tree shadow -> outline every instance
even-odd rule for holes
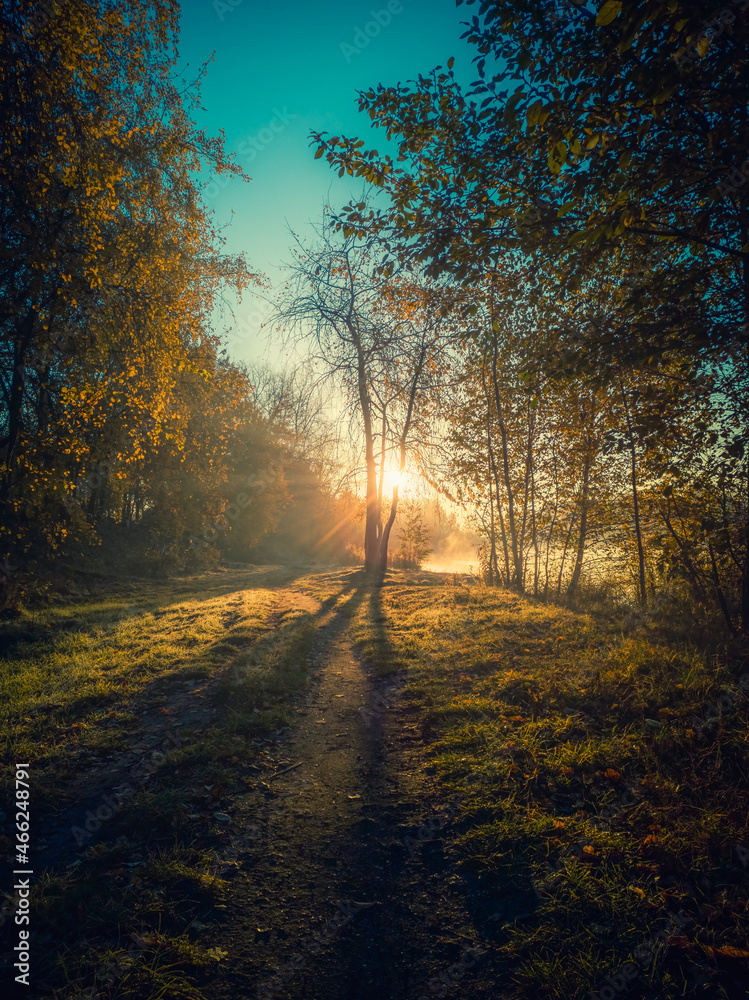
[[[361,751],[362,817],[351,836],[341,833],[334,847],[345,860],[345,874],[334,881],[339,898],[378,904],[352,913],[326,951],[324,961],[311,959],[315,974],[302,974],[293,983],[287,996],[303,998],[313,990],[320,1000],[412,1000],[420,995],[439,996],[459,987],[463,995],[502,997],[496,985],[508,975],[509,963],[492,955],[492,944],[508,936],[507,927],[531,916],[541,904],[530,879],[530,868],[518,858],[504,874],[468,872],[455,866],[456,853],[450,843],[458,834],[450,807],[423,783],[423,749],[419,746],[409,775],[408,758],[421,739],[410,731],[415,707],[392,694],[392,680],[403,669],[403,658],[389,628],[384,599],[387,587],[404,583],[401,579],[363,580],[350,600],[358,612],[366,608],[367,649],[380,663],[363,663],[373,695],[373,709],[363,721],[367,736]]]

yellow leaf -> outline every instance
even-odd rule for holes
[[[622,6],[621,0],[605,0],[598,13],[596,20],[596,25],[601,26],[609,25],[618,15],[621,10]]]

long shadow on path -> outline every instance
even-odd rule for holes
[[[426,771],[421,736],[407,698],[400,695],[392,677],[371,677],[353,649],[348,620],[358,611],[367,615],[386,663],[392,653],[379,589],[362,584],[322,620],[313,662],[320,665],[320,678],[283,750],[292,768],[246,798],[242,828],[235,833],[227,859],[238,864],[230,913],[218,944],[230,953],[219,975],[203,988],[211,1000],[245,997],[326,1000],[403,1000],[442,995],[446,984],[462,983],[460,994],[478,997],[499,996],[488,953],[477,942],[460,887],[440,840],[440,801]]]

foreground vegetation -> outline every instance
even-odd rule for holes
[[[228,836],[233,796],[256,784],[266,737],[282,735],[307,684],[315,616],[280,604],[279,588],[288,582],[349,621],[360,654],[379,674],[402,674],[404,698],[418,711],[431,769],[442,787],[445,818],[417,840],[440,836],[470,898],[491,898],[473,907],[474,932],[506,963],[508,978],[523,996],[566,999],[602,989],[625,968],[637,996],[654,982],[661,997],[736,996],[749,952],[746,908],[749,810],[746,683],[749,653],[739,644],[624,612],[585,613],[548,605],[456,577],[406,571],[391,573],[384,586],[369,586],[360,572],[346,570],[301,577],[292,569],[217,572],[162,584],[122,583],[99,595],[33,612],[4,629],[1,673],[5,778],[19,758],[32,761],[36,831],[62,830],[35,848],[53,862],[35,886],[32,903],[41,940],[54,941],[40,978],[62,998],[97,995],[117,998],[199,997],[199,971],[227,958],[223,950],[200,945],[206,929],[222,919],[227,873],[216,860]],[[97,827],[84,820],[128,780],[133,796]]]
[[[745,648],[699,637],[675,636],[666,624],[652,619],[573,612],[481,586],[417,585],[396,578],[362,604],[353,626],[363,652],[383,669],[406,673],[409,692],[421,709],[429,753],[447,803],[441,832],[468,884],[491,886],[497,894],[493,911],[475,914],[479,933],[498,947],[524,997],[572,998],[607,987],[628,963],[626,983],[639,997],[651,982],[661,997],[740,996],[749,950],[749,922],[746,914],[749,807],[747,734],[749,657]],[[518,891],[526,904],[516,920]]]
[[[257,769],[264,737],[289,725],[293,702],[305,689],[308,650],[316,627],[309,612],[278,609],[277,585],[295,576],[290,570],[211,573],[161,584],[138,581],[108,587],[108,593],[29,612],[3,630],[0,668],[3,744],[3,808],[11,815],[12,765],[21,759],[31,762],[34,829],[32,856],[44,855],[45,875],[35,883],[31,902],[39,942],[55,942],[46,954],[36,953],[35,980],[61,997],[108,996],[148,998],[197,996],[192,981],[196,971],[226,957],[219,950],[202,948],[199,939],[207,922],[220,916],[223,887],[211,849],[226,837],[230,793],[243,789]],[[16,905],[7,895],[2,910],[3,925]]]

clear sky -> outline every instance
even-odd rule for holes
[[[353,193],[361,194],[361,183],[344,176],[340,181],[324,159],[316,160],[308,139],[311,129],[360,136],[369,145],[384,147],[384,136],[371,128],[370,118],[357,112],[357,92],[377,85],[405,81],[456,58],[455,72],[461,79],[473,79],[471,59],[476,52],[461,39],[463,21],[474,15],[475,7],[456,7],[455,0],[332,0],[310,4],[296,0],[183,0],[180,46],[181,69],[189,62],[186,78],[215,53],[200,91],[204,109],[197,122],[211,134],[224,130],[227,150],[236,154],[236,160],[252,179],[250,183],[224,177],[207,188],[204,200],[216,209],[216,223],[226,224],[227,250],[244,252],[253,271],[264,273],[274,284],[281,280],[280,263],[289,257],[289,227],[302,236],[309,233],[309,221],[319,220],[325,202],[341,208]],[[249,293],[236,311],[238,325],[226,344],[232,356],[246,360],[259,360],[266,352],[275,353],[258,329],[269,308]]]

